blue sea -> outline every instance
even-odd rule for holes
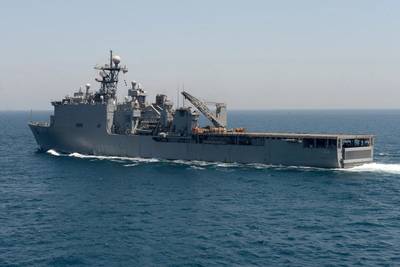
[[[61,155],[56,150],[41,154],[27,125],[30,116],[29,112],[0,112],[0,266],[400,266],[400,110],[277,110],[271,111],[233,111],[228,114],[231,127],[245,127],[249,130],[262,131],[369,133],[376,135],[375,162],[347,170],[236,164],[120,158],[116,157],[93,157],[79,154]],[[48,120],[49,112],[33,112],[33,119]]]

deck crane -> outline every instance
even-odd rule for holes
[[[188,93],[184,91],[183,91],[180,93],[194,105],[206,118],[212,122],[215,127],[227,128],[226,127],[226,123],[223,122],[218,119],[216,115],[210,110],[204,102],[200,100]]]

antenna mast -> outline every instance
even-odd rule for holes
[[[113,52],[114,51],[110,50],[110,59],[109,64],[102,65],[100,66],[96,66],[95,69],[99,71],[100,78],[94,79],[101,84],[100,90],[95,95],[95,100],[98,101],[102,99],[106,100],[109,99],[116,99],[116,94],[118,82],[118,77],[121,70],[125,74],[128,70],[125,65],[124,67],[119,66],[121,59],[117,54],[113,56]]]
[[[177,108],[179,108],[179,97],[180,99],[179,94],[179,86],[178,84],[177,91]]]

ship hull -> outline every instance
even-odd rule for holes
[[[64,129],[58,129],[47,126],[35,124],[29,124],[31,129],[40,148],[45,151],[53,149],[59,152],[68,153],[74,152],[91,155],[102,155],[128,157],[155,158],[171,160],[189,160],[244,163],[255,163],[290,166],[305,166],[327,168],[339,168],[356,166],[362,164],[367,163],[372,161],[372,147],[364,148],[364,155],[366,150],[368,155],[361,158],[355,158],[344,164],[342,149],[332,148],[317,148],[319,149],[306,148],[300,144],[277,139],[266,140],[264,144],[256,146],[248,145],[208,144],[203,144],[189,142],[163,141],[148,135],[122,135],[105,133],[99,132],[90,134],[85,132],[73,131],[67,131]]]

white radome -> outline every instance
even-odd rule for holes
[[[118,65],[121,61],[121,60],[120,56],[116,55],[115,54],[112,58],[114,64]]]
[[[90,89],[91,86],[90,83],[88,83],[85,85],[86,89]]]

